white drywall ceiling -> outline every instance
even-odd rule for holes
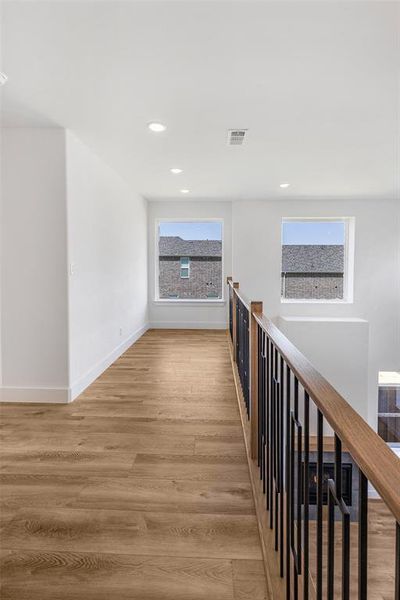
[[[3,125],[57,125],[69,128],[130,182],[135,191],[154,199],[178,197],[180,188],[190,188],[190,198],[249,199],[270,197],[309,198],[392,198],[398,193],[399,127],[399,4],[395,2],[289,2],[215,1],[155,2],[113,1],[2,2],[2,69],[9,78],[2,90]],[[227,147],[227,129],[248,128],[244,146]],[[167,124],[167,131],[159,135],[150,133],[145,125],[153,119]],[[174,177],[168,169],[177,166],[185,171]],[[283,191],[278,184],[288,180],[292,185]]]

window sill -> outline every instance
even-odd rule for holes
[[[286,299],[281,298],[281,304],[338,304],[346,305],[353,304],[353,300],[337,299],[290,299],[286,298]]]
[[[151,303],[158,305],[170,304],[189,305],[193,306],[194,305],[214,305],[221,306],[226,304],[226,300],[222,299],[181,299],[174,298],[170,299],[154,299]]]

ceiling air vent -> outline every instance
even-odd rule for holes
[[[230,129],[232,130],[228,130],[228,145],[236,146],[238,145],[242,145],[244,141],[247,130],[248,129]]]

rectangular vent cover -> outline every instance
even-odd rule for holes
[[[228,145],[242,145],[244,141],[247,130],[248,129],[231,129],[233,130],[228,130]]]

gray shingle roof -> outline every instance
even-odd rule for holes
[[[222,242],[217,240],[184,240],[180,237],[176,236],[160,236],[159,241],[159,255],[162,256],[194,257],[221,256],[222,254]]]
[[[344,247],[341,245],[284,245],[282,252],[282,272],[291,273],[342,273],[344,269]]]

